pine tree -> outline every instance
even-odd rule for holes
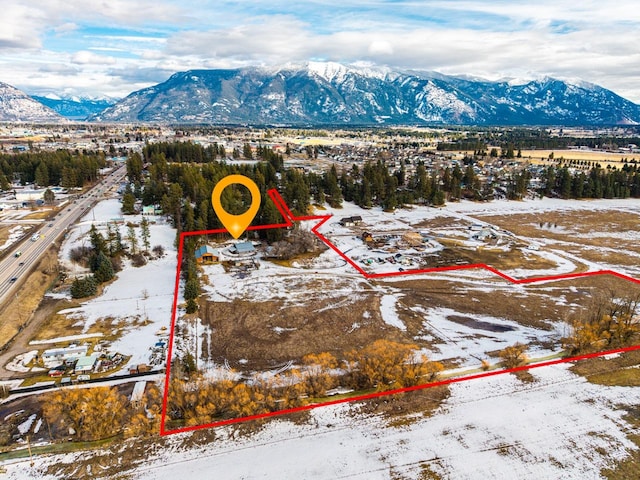
[[[49,175],[46,163],[43,161],[41,161],[36,169],[35,174],[35,183],[41,187],[45,187],[49,185]]]
[[[185,309],[187,314],[191,314],[197,312],[199,308],[198,303],[195,299],[188,299],[186,305],[186,309]]]
[[[146,218],[143,218],[140,225],[141,227],[141,236],[143,244],[145,251],[149,252],[150,246],[150,234],[149,223]]]
[[[134,194],[131,189],[129,184],[127,184],[125,191],[122,198],[122,205],[121,207],[123,214],[127,215],[135,213],[135,206],[136,198]]]
[[[127,239],[129,240],[130,248],[130,252],[133,256],[137,253],[138,241],[136,235],[135,230],[132,224],[128,224],[128,230]]]
[[[90,241],[93,249],[96,254],[101,253],[106,253],[107,251],[106,247],[105,240],[101,233],[97,231],[96,225],[92,224],[90,231]]]
[[[97,292],[97,283],[93,275],[91,275],[81,279],[76,278],[71,286],[70,291],[72,298],[82,298],[95,295]]]
[[[48,205],[52,205],[55,199],[55,195],[53,191],[51,189],[47,188],[43,194],[43,198],[46,204]]]
[[[140,183],[142,180],[142,175],[143,163],[142,158],[139,153],[136,152],[129,156],[126,162],[127,175],[130,182],[133,183]]]
[[[192,278],[187,281],[185,285],[184,294],[184,298],[187,300],[194,299],[198,297],[200,293],[200,286],[199,282],[197,278]]]
[[[11,186],[7,179],[6,175],[4,173],[0,172],[0,190],[5,191],[10,190]]]
[[[94,275],[95,279],[98,283],[103,283],[111,280],[114,276],[113,266],[110,259],[102,252],[100,252],[97,257],[97,266],[94,271]]]
[[[243,146],[243,157],[246,159],[253,159],[253,155],[251,146],[247,141]]]

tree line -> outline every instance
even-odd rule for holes
[[[135,229],[136,225],[128,222],[126,236],[123,240],[119,225],[112,222],[107,224],[106,238],[93,224],[89,232],[90,246],[82,246],[73,248],[68,255],[73,262],[89,268],[91,274],[83,277],[76,277],[72,283],[70,293],[73,298],[82,298],[95,295],[100,284],[108,282],[113,279],[116,273],[121,270],[122,257],[126,255],[130,258],[133,265],[137,267],[145,265],[152,254],[150,240],[150,226],[148,221],[144,216],[139,225],[140,235],[139,239]],[[164,248],[157,244],[153,249],[153,254],[157,257],[161,257],[164,253]],[[138,243],[142,240],[142,246]]]
[[[210,195],[216,183],[229,174],[243,174],[255,181],[261,193],[261,207],[253,224],[275,224],[283,221],[280,213],[267,195],[268,190],[276,188],[296,215],[308,214],[313,203],[322,205],[325,201],[334,207],[340,207],[343,201],[351,201],[364,208],[379,206],[388,211],[405,204],[443,205],[447,201],[466,199],[481,201],[492,200],[498,192],[510,199],[521,199],[531,192],[532,173],[529,169],[513,170],[502,177],[494,176],[480,181],[474,157],[467,157],[462,162],[430,172],[421,160],[409,174],[405,163],[391,169],[382,158],[339,171],[333,166],[323,173],[305,172],[296,168],[284,168],[283,156],[266,147],[258,146],[254,152],[247,143],[242,156],[262,161],[250,164],[230,164],[220,160],[220,146],[205,147],[187,142],[153,144],[146,147],[142,154],[134,153],[127,159],[127,169],[131,185],[127,187],[123,200],[123,213],[133,213],[136,199],[144,205],[159,205],[172,219],[178,235],[182,232],[218,229],[223,228],[213,211]],[[621,169],[602,169],[598,163],[587,170],[561,165],[548,166],[540,175],[541,183],[535,190],[540,195],[564,198],[617,198],[640,197],[640,173],[636,164],[627,164]],[[232,185],[223,191],[221,202],[227,212],[237,214],[246,211],[252,200],[244,186]],[[282,239],[283,231],[268,228],[257,235],[273,243]],[[510,156],[516,155],[510,146],[500,154]],[[201,164],[193,159],[203,159]],[[145,167],[149,175],[143,174]]]
[[[14,179],[24,185],[34,183],[42,187],[57,185],[67,188],[82,187],[86,184],[97,180],[99,169],[107,166],[104,152],[71,151],[62,149],[54,151],[33,152],[14,154],[0,154],[0,190],[10,190],[10,184]]]
[[[636,164],[625,164],[621,169],[613,168],[602,169],[599,164],[586,171],[582,170],[572,170],[566,166],[550,166],[545,169],[542,175],[543,183],[540,190],[540,194],[551,197],[559,197],[564,199],[599,198],[640,198],[640,171]]]
[[[79,441],[93,441],[117,436],[132,437],[155,435],[159,432],[162,394],[159,388],[154,383],[148,382],[141,401],[134,405],[115,387],[96,387],[84,389],[61,389],[53,393],[43,394],[40,399],[43,413],[51,440],[66,440],[70,437]]]
[[[228,378],[213,380],[204,377],[195,368],[193,358],[188,354],[172,363],[172,379],[169,387],[167,410],[169,421],[177,425],[199,425],[225,419],[259,414],[297,407],[319,400],[327,395],[327,391],[339,385],[357,391],[384,391],[434,382],[443,368],[442,363],[427,360],[426,356],[419,353],[416,345],[406,344],[380,339],[363,348],[346,352],[341,362],[333,354],[326,352],[308,354],[302,358],[302,367],[272,376],[257,374],[248,382]]]
[[[640,145],[640,137],[633,135],[625,137],[618,137],[607,135],[588,137],[573,137],[569,135],[564,135],[562,131],[558,134],[552,135],[548,129],[527,129],[513,128],[511,129],[491,129],[481,132],[473,132],[463,138],[438,142],[437,149],[441,151],[485,151],[488,144],[495,145],[505,150],[510,147],[514,149],[526,149],[555,150],[583,146],[590,148],[605,148],[616,149],[620,147],[625,147],[629,144]]]

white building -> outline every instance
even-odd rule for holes
[[[16,200],[19,202],[24,202],[35,201],[44,199],[44,193],[46,189],[42,189],[34,190],[22,189],[24,190],[16,190]]]
[[[52,362],[61,362],[73,358],[77,358],[85,356],[87,352],[88,348],[87,346],[82,346],[70,345],[72,346],[61,348],[50,349],[43,351],[42,358],[45,364]]]

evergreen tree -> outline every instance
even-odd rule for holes
[[[43,161],[41,161],[38,166],[35,172],[35,183],[40,186],[43,187],[49,186],[49,175],[46,163]]]
[[[330,199],[330,204],[333,208],[337,208],[341,207],[343,199],[341,190],[338,184],[338,180],[337,171],[334,163],[329,171],[325,173],[324,180],[326,191],[329,195]]]
[[[96,255],[100,253],[106,253],[107,251],[105,240],[101,233],[97,231],[96,225],[92,224],[89,234],[91,244],[94,251]]]
[[[140,225],[141,227],[141,236],[143,244],[145,251],[149,252],[150,246],[150,232],[149,223],[146,218],[143,218]]]
[[[194,210],[190,202],[186,201],[184,207],[184,226],[183,231],[189,232],[190,231],[195,231],[195,215]]]
[[[392,211],[396,208],[398,204],[396,190],[397,192],[397,178],[392,175],[389,187],[389,192],[384,200],[383,206],[384,210],[388,211]]]
[[[440,189],[438,189],[434,191],[432,199],[432,202],[434,206],[441,206],[445,204],[445,197],[444,192]]]
[[[97,294],[97,283],[93,275],[91,275],[81,279],[77,277],[73,282],[71,286],[70,291],[72,298],[83,298]]]
[[[125,191],[122,198],[122,205],[121,207],[123,214],[127,215],[135,213],[135,203],[136,199],[131,189],[129,184],[127,184]]]
[[[142,179],[143,160],[139,153],[136,152],[129,156],[126,162],[127,175],[130,182],[133,183],[141,183]]]
[[[128,225],[128,230],[127,239],[129,240],[130,248],[130,253],[134,256],[137,252],[138,242],[134,228],[135,227],[131,224]]]
[[[184,292],[184,296],[186,300],[193,299],[197,298],[200,294],[200,286],[199,282],[197,278],[190,278],[185,284]]]
[[[51,205],[54,203],[55,199],[55,195],[53,191],[51,189],[47,188],[43,194],[43,198],[45,202],[47,205]]]
[[[6,175],[5,174],[0,172],[0,190],[4,191],[8,191],[11,187],[11,185],[7,179]]]
[[[111,280],[114,276],[113,266],[111,262],[107,256],[101,251],[96,257],[97,257],[95,261],[96,267],[93,271],[95,280],[99,283],[103,283]]]
[[[199,308],[198,302],[194,299],[188,299],[186,303],[186,312],[187,314],[191,314],[197,312]]]
[[[245,142],[243,146],[243,157],[246,159],[253,159],[253,155],[251,145],[247,142]]]
[[[560,195],[563,199],[567,199],[571,197],[572,189],[572,181],[570,173],[567,167],[565,166],[560,170],[559,179],[559,185]]]

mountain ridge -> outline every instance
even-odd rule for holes
[[[280,67],[248,67],[236,69],[194,70],[175,73],[164,82],[135,92],[90,119],[105,122],[136,122],[313,125],[326,124],[349,125],[450,124],[469,125],[610,125],[640,124],[640,107],[608,90],[586,82],[575,84],[549,77],[545,77],[527,82],[491,81],[444,75],[437,72],[400,71],[384,67],[347,66],[330,62],[308,62],[305,66],[287,65]]]
[[[63,122],[66,120],[54,111],[31,97],[22,91],[6,83],[0,82],[0,121],[5,122]]]
[[[39,102],[62,116],[71,120],[83,120],[92,115],[98,114],[116,103],[118,99],[103,97],[73,96],[63,96],[50,93],[43,95],[31,95],[31,98]]]

